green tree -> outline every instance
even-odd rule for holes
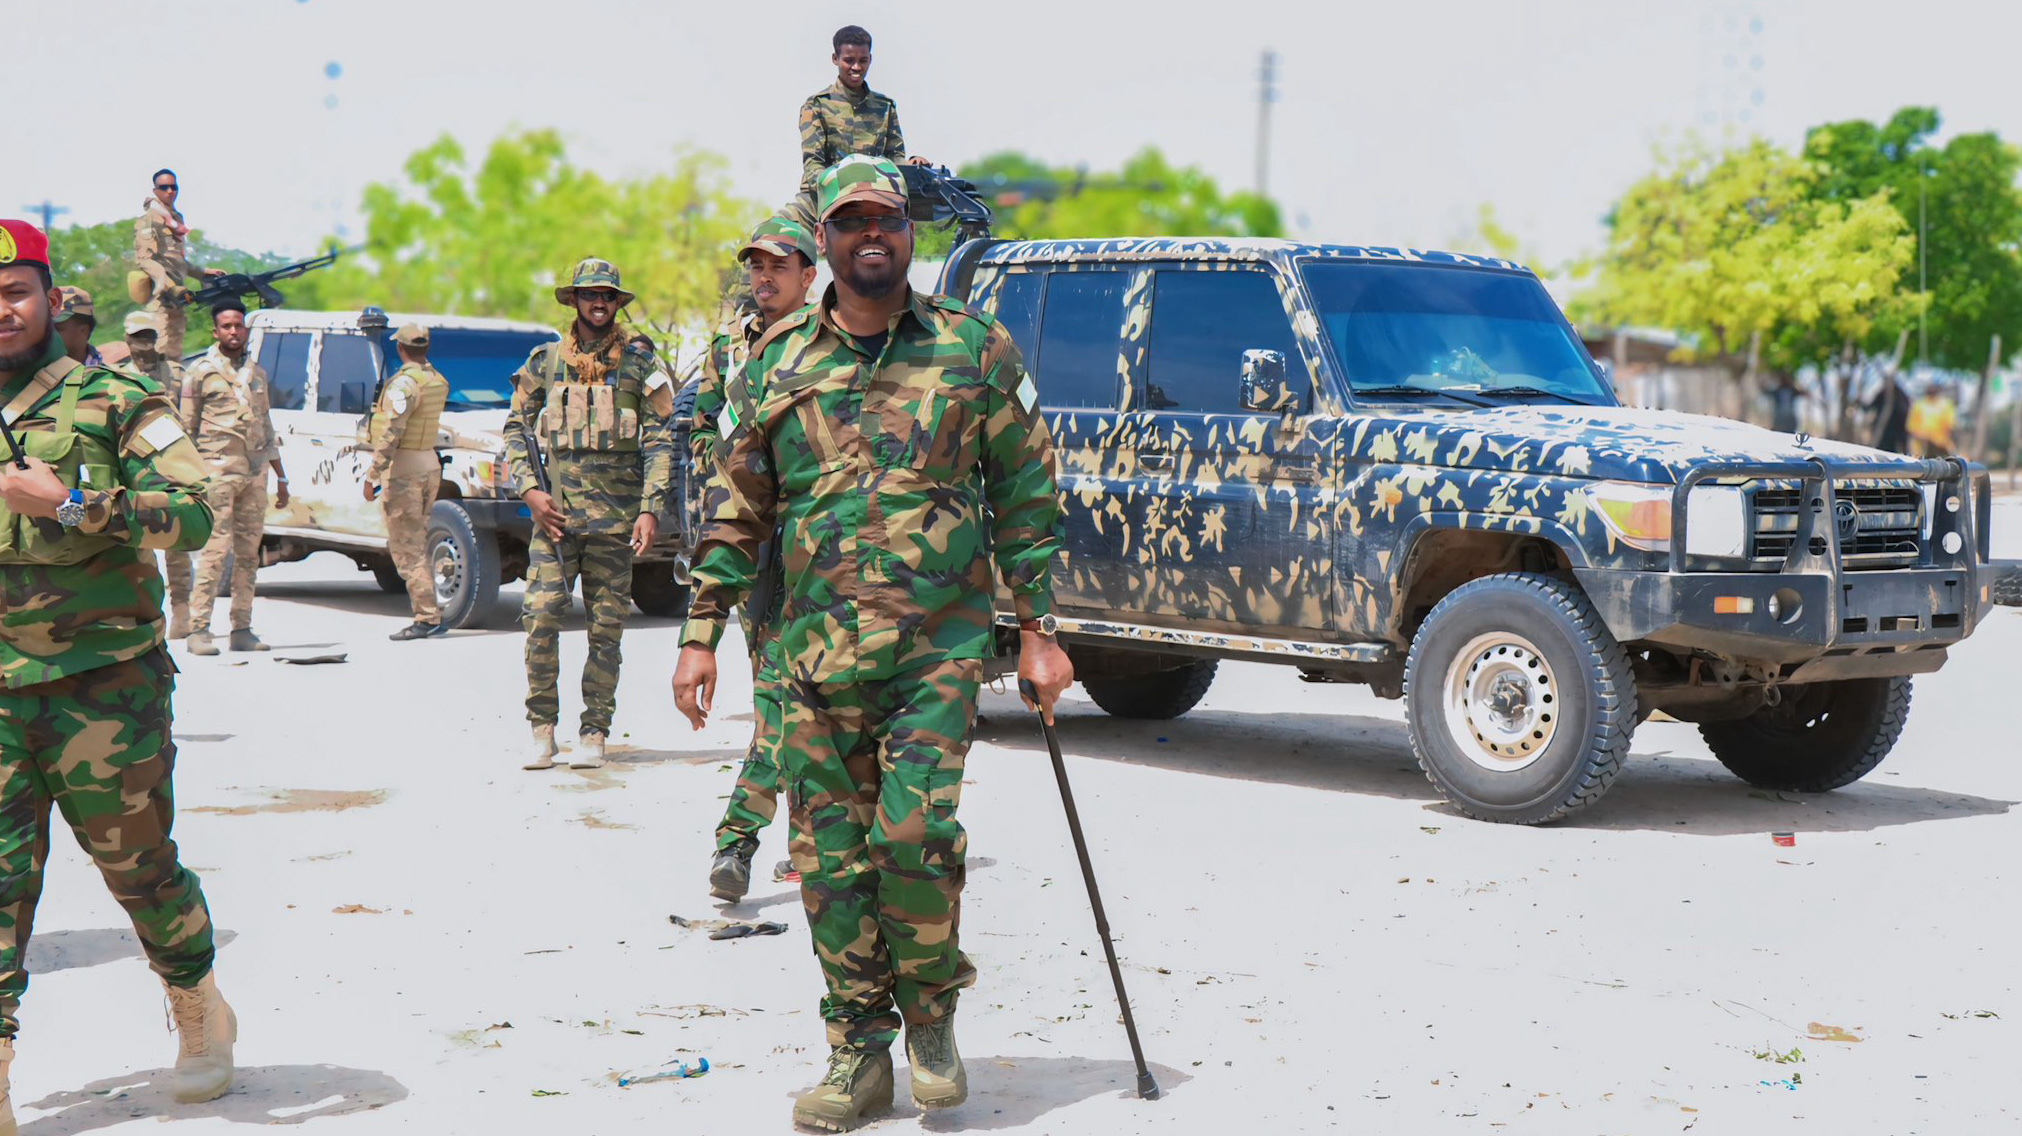
[[[99,346],[122,339],[125,315],[137,307],[127,292],[127,274],[132,268],[133,220],[125,219],[94,225],[56,229],[50,233],[52,274],[59,285],[79,286],[92,294],[97,327],[92,340]],[[291,261],[273,253],[256,254],[209,242],[201,230],[192,230],[189,241],[191,261],[203,267],[236,272],[259,272]],[[199,313],[191,313],[184,347],[189,353],[202,350],[211,344],[208,318]],[[287,288],[292,302],[295,289]]]
[[[1015,239],[1151,236],[1280,236],[1284,229],[1277,205],[1269,199],[1247,191],[1225,192],[1198,167],[1174,167],[1157,148],[1146,148],[1127,160],[1117,173],[1092,173],[1065,167],[1051,167],[1019,152],[1001,152],[962,166],[961,175],[978,184],[996,211],[995,234]]]
[[[1608,216],[1609,244],[1593,265],[1595,282],[1573,301],[1576,319],[1605,326],[1657,326],[1681,332],[1688,341],[1680,357],[1725,366],[1744,381],[1743,404],[1752,408],[1755,391],[1747,388],[1762,365],[1786,371],[1825,358],[1846,336],[1865,341],[1879,322],[1912,316],[1922,298],[1902,288],[1915,243],[1885,190],[1841,200],[1821,199],[1814,190],[1821,173],[1815,165],[1758,139],[1734,149],[1715,151],[1694,140],[1672,155],[1659,155],[1659,169],[1630,188]]]
[[[1930,302],[1921,327],[1928,342],[1927,361],[1940,367],[1977,371],[1986,363],[1991,337],[2001,335],[2008,354],[2022,348],[2022,193],[2016,185],[2022,152],[1990,133],[1960,134],[1939,148],[1929,142],[1941,123],[1935,107],[1901,108],[1886,124],[1854,120],[1818,126],[1807,133],[1804,154],[1822,168],[1812,192],[1822,202],[1847,203],[1885,192],[1914,241],[1924,232],[1924,246],[1915,253],[1923,262]],[[1877,321],[1859,345],[1872,353],[1887,349],[1903,328],[1916,325],[1914,310]],[[1907,279],[1916,280],[1914,261]]]
[[[670,362],[695,349],[714,319],[731,269],[732,253],[763,209],[728,192],[723,159],[697,150],[676,153],[671,169],[632,180],[611,179],[572,164],[559,134],[541,129],[498,138],[473,167],[461,145],[447,135],[408,157],[404,183],[374,183],[364,191],[366,237],[361,254],[298,281],[300,298],[291,292],[293,306],[349,308],[371,303],[392,310],[518,318],[558,325],[566,317],[552,293],[576,262],[591,255],[608,259],[620,267],[626,288],[638,297],[625,316],[635,328],[653,333]]]

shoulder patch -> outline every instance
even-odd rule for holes
[[[172,414],[159,414],[139,430],[137,436],[158,452],[168,449],[174,443],[187,437],[185,431]]]

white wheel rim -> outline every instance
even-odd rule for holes
[[[463,588],[463,564],[453,541],[445,540],[437,543],[432,550],[431,563],[438,604],[451,603]]]
[[[1562,715],[1558,681],[1549,664],[1533,643],[1515,632],[1499,631],[1474,637],[1453,657],[1444,680],[1442,706],[1449,735],[1465,756],[1479,767],[1494,772],[1512,772],[1526,768],[1539,759],[1550,745]]]

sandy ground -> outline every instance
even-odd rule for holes
[[[2013,1131],[2022,1108],[2003,1086],[2022,1043],[2013,946],[2022,783],[2013,700],[2022,614],[2002,609],[1918,691],[1909,729],[1889,762],[1860,785],[1817,799],[1757,793],[1724,773],[1689,726],[1652,722],[1637,734],[1634,760],[1599,807],[1558,826],[1524,830],[1466,821],[1442,806],[1410,758],[1398,704],[1262,666],[1226,666],[1202,709],[1175,723],[1121,723],[1078,700],[1063,712],[1062,733],[1162,1101],[1135,1100],[1131,1066],[1039,733],[1009,695],[989,694],[962,811],[973,841],[963,937],[982,974],[959,1017],[973,1096],[964,1108],[923,1118],[906,1099],[878,1131],[1569,1133],[1965,1133]],[[313,1124],[318,1132],[786,1132],[789,1102],[820,1068],[819,982],[793,886],[769,881],[784,835],[768,832],[753,897],[727,914],[791,922],[787,935],[718,943],[668,920],[726,915],[705,893],[708,840],[749,728],[747,691],[730,678],[721,719],[699,735],[679,723],[667,695],[676,628],[642,617],[627,632],[616,765],[597,773],[521,772],[521,640],[515,629],[392,645],[403,608],[342,560],[324,556],[262,573],[256,627],[285,654],[348,651],[338,667],[186,657],[177,706],[183,855],[202,874],[224,942],[218,974],[241,1019],[239,1091],[208,1106],[171,1104],[161,996],[122,917],[74,846],[59,840],[37,926],[14,1095],[27,1136],[123,1131],[230,1132],[245,1124]],[[615,1076],[704,1055],[707,1077],[619,1088]],[[2001,504],[1996,552],[2022,556],[2022,504]],[[564,640],[564,675],[581,663],[581,633]]]

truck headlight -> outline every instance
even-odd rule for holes
[[[1583,487],[1591,506],[1609,532],[1618,540],[1634,548],[1650,551],[1668,551],[1671,538],[1671,487],[1616,481],[1602,481]]]

